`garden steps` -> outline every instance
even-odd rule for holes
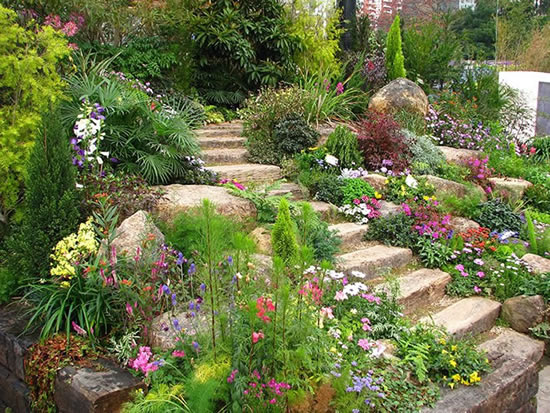
[[[284,182],[279,184],[274,188],[268,191],[268,196],[284,196],[288,194],[291,200],[298,201],[302,201],[306,198],[302,187],[298,184],[291,182]]]
[[[337,218],[338,208],[334,205],[326,202],[320,201],[314,201],[310,200],[308,201],[313,208],[315,212],[319,213],[323,219],[330,223],[334,223]]]
[[[501,303],[485,298],[479,297],[471,297],[462,299],[434,314],[421,318],[420,322],[431,323],[444,328],[455,338],[461,338],[470,334],[475,335],[491,329],[494,325],[500,313]]]
[[[209,149],[201,151],[201,156],[207,166],[217,165],[222,164],[242,164],[247,162],[247,150],[244,148],[218,148],[216,149]]]
[[[352,271],[359,271],[365,274],[367,280],[373,279],[386,273],[392,270],[404,267],[412,261],[412,252],[410,249],[394,247],[390,247],[383,245],[377,245],[344,254],[337,257],[337,266],[339,270],[347,272]]]
[[[241,183],[249,183],[253,182],[260,183],[270,183],[281,179],[281,171],[280,167],[273,165],[252,164],[248,163],[240,163],[242,164],[226,165],[221,165],[209,166],[208,169],[219,174],[220,179],[227,179],[231,180],[233,179]]]
[[[243,148],[247,138],[241,137],[212,137],[199,137],[198,142],[202,150],[214,149],[223,148],[230,149]]]
[[[404,315],[409,315],[417,311],[421,308],[433,305],[441,301],[445,295],[445,289],[447,285],[452,280],[451,276],[447,273],[437,269],[430,269],[422,268],[404,275],[398,278],[399,286],[399,293],[397,297],[397,302],[402,306]]]
[[[533,400],[537,393],[539,385],[538,365],[543,355],[544,349],[543,343],[509,329],[493,328],[490,333],[497,337],[492,337],[478,346],[479,349],[486,351],[487,357],[491,363],[492,371],[483,376],[478,386],[461,386],[451,390],[447,388],[442,390],[441,398],[437,401],[434,407],[422,409],[422,413],[461,413],[480,412],[535,413],[536,409]]]
[[[360,245],[363,241],[363,237],[368,229],[368,225],[358,225],[360,224],[346,222],[346,223],[335,224],[329,226],[329,231],[335,231],[338,235],[342,242],[340,246],[341,250],[349,250],[354,249],[355,246]]]

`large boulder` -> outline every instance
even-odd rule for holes
[[[543,297],[539,295],[534,296],[519,296],[508,299],[503,303],[502,312],[502,316],[514,330],[523,333],[528,333],[530,328],[542,322],[544,317],[545,305]]]
[[[403,110],[411,113],[415,113],[424,117],[427,113],[428,107],[428,98],[422,89],[412,81],[404,78],[398,78],[382,88],[372,97],[369,103],[369,110],[382,113],[394,113],[398,111]]]
[[[541,274],[550,273],[550,259],[545,258],[538,255],[529,253],[523,256],[522,260],[530,269],[532,273],[537,274]]]
[[[123,221],[116,231],[116,236],[111,245],[116,248],[117,253],[135,254],[137,248],[141,246],[144,240],[150,240],[159,245],[164,242],[164,236],[160,230],[156,227],[151,218],[145,211],[140,210],[128,218]]]

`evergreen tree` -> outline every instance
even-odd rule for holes
[[[388,33],[386,43],[386,64],[388,79],[391,80],[406,76],[406,72],[404,66],[404,58],[402,50],[402,44],[399,15],[396,15]]]
[[[26,189],[23,210],[23,215],[20,228],[8,242],[8,264],[12,273],[17,274],[19,279],[31,277],[46,277],[49,272],[50,253],[57,242],[77,229],[79,221],[79,199],[76,188],[74,167],[71,163],[69,140],[60,120],[59,113],[44,114],[41,126],[36,134],[35,142],[26,168]]]
[[[294,225],[290,215],[289,205],[286,198],[282,198],[279,204],[278,215],[277,219],[273,227],[272,234],[272,247],[274,255],[279,257],[288,265],[297,257],[298,247],[294,229]]]

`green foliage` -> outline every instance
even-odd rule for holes
[[[522,227],[522,220],[520,215],[515,213],[510,206],[499,199],[494,199],[480,205],[480,212],[477,221],[481,226],[500,232],[507,231],[513,231],[519,233]]]
[[[387,245],[402,247],[411,248],[417,244],[419,237],[417,232],[413,231],[412,228],[414,224],[414,218],[410,217],[403,213],[397,213],[369,221],[368,229],[365,235],[365,239],[371,241],[380,241]]]
[[[542,162],[546,162],[546,163],[550,162],[550,136],[541,136],[533,139],[531,144],[536,150],[536,151],[533,157],[535,161]]]
[[[408,78],[419,83],[428,91],[436,87],[440,87],[453,78],[457,71],[457,67],[450,64],[454,61],[459,60],[461,56],[460,43],[457,39],[455,34],[450,30],[448,17],[442,16],[437,16],[438,20],[414,25],[407,27],[403,34],[403,53],[405,57],[405,66]]]
[[[542,256],[546,256],[550,251],[550,229],[545,226],[541,227],[544,229],[539,230],[539,222],[535,222],[533,219],[532,212],[526,209],[525,214],[526,225],[524,231],[527,239],[529,243],[529,251],[535,254]]]
[[[91,103],[99,103],[105,110],[105,119],[103,129],[105,137],[101,142],[101,150],[109,152],[111,156],[119,160],[118,167],[125,171],[141,175],[149,182],[153,184],[172,182],[180,178],[184,178],[186,173],[186,156],[195,155],[200,151],[192,129],[202,124],[203,114],[202,109],[194,102],[187,98],[168,98],[159,102],[154,100],[132,82],[113,76],[106,77],[104,73],[109,67],[109,61],[96,62],[91,56],[82,56],[79,61],[79,71],[68,80],[71,100],[63,108],[63,119],[66,126],[71,129],[81,111],[81,102],[84,97]]]
[[[340,168],[346,168],[355,169],[362,165],[363,160],[363,156],[359,150],[357,138],[347,127],[340,125],[328,136],[325,146],[328,153],[338,158]]]
[[[41,113],[61,99],[63,84],[57,70],[60,61],[68,55],[70,51],[63,36],[50,27],[45,27],[40,30],[25,29],[17,24],[15,12],[0,6],[0,150],[3,156],[0,165],[0,212],[3,221],[7,222],[8,215],[16,208],[24,178],[25,166],[34,142],[34,137],[41,120]]]
[[[397,203],[401,203],[416,198],[422,198],[425,196],[433,196],[435,192],[435,187],[427,182],[425,178],[421,177],[415,178],[411,175],[405,176],[394,176],[389,178],[387,184],[384,189],[384,195],[386,200]]]
[[[313,249],[314,253],[314,258],[319,261],[323,261],[334,262],[335,256],[338,252],[341,241],[336,230],[329,230],[327,223],[322,220],[309,203],[305,202],[301,204],[297,214],[295,215],[294,219],[297,225],[297,232],[300,239],[300,243]]]
[[[447,242],[440,242],[427,237],[419,237],[417,244],[415,246],[415,251],[419,256],[424,265],[429,268],[439,268],[447,263],[453,253],[454,249],[449,246]]]
[[[404,58],[402,48],[400,21],[399,15],[396,15],[388,33],[386,41],[386,66],[389,80],[393,80],[401,77],[405,77],[406,73],[404,65]]]
[[[278,216],[272,231],[272,247],[274,256],[279,257],[288,265],[294,261],[298,253],[298,246],[296,240],[294,225],[291,219],[288,201],[284,198],[282,198],[279,204]]]
[[[479,215],[479,207],[482,202],[482,192],[473,190],[475,191],[469,191],[465,196],[461,197],[448,193],[440,195],[440,201],[444,211],[457,216],[465,217],[471,219],[477,219]]]
[[[281,3],[276,0],[268,0],[260,2],[249,0],[234,2],[230,0],[220,0],[213,2],[205,0],[198,0],[192,3],[192,14],[189,22],[195,41],[195,51],[198,62],[196,81],[198,90],[210,102],[218,104],[223,103],[219,97],[220,92],[225,92],[225,102],[233,104],[240,103],[248,91],[264,86],[274,86],[295,71],[294,56],[302,47],[300,39],[291,33],[291,24]]]
[[[418,174],[435,174],[439,166],[443,163],[445,163],[445,157],[432,138],[428,136],[418,136],[411,132],[405,130],[403,132],[408,144],[408,146],[413,156],[411,163],[414,172]]]
[[[420,136],[426,135],[427,131],[426,126],[426,121],[425,117],[417,113],[407,110],[401,109],[396,111],[393,115],[394,118],[398,123],[401,127],[402,130],[406,130],[410,133]]]
[[[34,133],[35,141],[27,166],[25,199],[23,208],[24,214],[20,226],[14,235],[8,242],[8,265],[11,272],[18,275],[18,279],[47,277],[49,270],[49,258],[52,249],[59,240],[76,230],[80,218],[79,207],[79,197],[76,191],[75,170],[71,163],[69,140],[60,122],[58,111],[44,116],[40,130]]]
[[[6,268],[0,266],[0,305],[8,302],[15,293],[18,285],[18,281],[17,277],[15,277],[13,273]]]
[[[342,183],[342,179],[336,175],[323,173],[312,174],[314,175],[309,183],[308,188],[315,199],[320,201],[327,202],[337,205],[342,205],[342,200],[344,196]]]
[[[471,8],[467,7],[454,13],[452,17],[451,29],[455,32],[462,45],[464,58],[475,60],[493,59],[495,50],[495,13],[497,9],[495,0],[481,0],[476,3],[476,7]]]
[[[179,385],[169,386],[165,384],[154,385],[147,393],[140,389],[134,393],[134,398],[131,402],[124,404],[122,413],[162,413],[166,412],[175,413],[187,413],[191,411],[183,397],[184,390],[184,386],[180,384]]]
[[[273,132],[273,138],[277,146],[279,156],[286,156],[290,157],[316,144],[319,138],[319,133],[308,125],[304,118],[297,114],[290,114],[275,124]]]
[[[343,30],[340,26],[340,11],[334,7],[329,7],[318,0],[293,0],[286,5],[290,14],[292,23],[289,31],[300,40],[302,44],[302,48],[295,56],[295,61],[302,70],[315,69],[321,67],[327,69],[331,72],[336,72],[339,68],[339,63],[337,57],[340,47],[339,42]],[[326,10],[326,14],[320,14],[315,12],[320,5]]]
[[[291,87],[282,89],[268,88],[262,90],[258,96],[250,97],[245,103],[245,107],[239,112],[244,120],[243,132],[243,136],[247,137],[247,145],[250,159],[255,162],[260,163],[275,164],[279,162],[280,158],[277,148],[276,142],[273,136],[273,132],[275,125],[289,115],[294,113],[303,115],[305,111],[304,100],[305,102],[305,92],[297,87]]]
[[[371,198],[375,197],[375,191],[373,187],[367,182],[360,178],[347,178],[342,180],[342,191],[343,195],[341,203],[336,205],[342,205],[351,204],[355,199],[359,199],[364,196]]]

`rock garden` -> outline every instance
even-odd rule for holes
[[[548,386],[549,375],[539,374],[550,337],[550,136],[533,136],[525,122],[528,110],[519,92],[499,83],[495,67],[457,63],[464,55],[458,36],[436,24],[442,16],[414,25],[397,17],[386,30],[359,14],[356,22],[340,25],[341,11],[330,7],[325,14],[313,13],[304,2],[207,1],[109,2],[87,0],[66,2],[7,2],[0,9],[0,174],[0,412],[126,412],[289,412],[348,413],[371,412],[537,412],[537,391]],[[353,27],[353,46],[343,47],[339,38]]]

